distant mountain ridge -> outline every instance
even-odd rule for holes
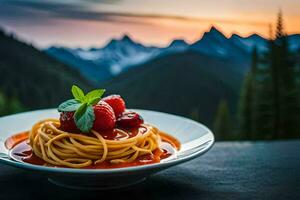
[[[257,34],[253,34],[247,37],[242,37],[234,33],[230,38],[225,37],[223,33],[213,26],[211,29],[203,34],[202,38],[192,44],[188,44],[183,40],[174,40],[166,47],[161,48],[153,46],[146,46],[133,40],[128,35],[124,35],[121,39],[113,39],[107,43],[104,47],[85,49],[75,49],[60,47],[51,47],[45,50],[47,54],[79,70],[83,75],[96,82],[104,82],[132,67],[140,65],[160,56],[175,53],[191,50],[211,56],[221,58],[229,59],[233,62],[240,63],[241,65],[240,69],[235,69],[243,73],[246,71],[250,61],[250,53],[255,45],[259,51],[265,51],[267,48],[267,40]],[[291,50],[296,50],[300,48],[300,34],[296,34],[288,36],[290,40],[290,46]]]
[[[230,39],[227,38],[219,31],[216,28],[212,27],[209,32],[204,33],[202,38],[191,45],[190,44],[190,48],[196,51],[212,56],[224,58],[229,58],[233,61],[238,62],[244,62],[249,63],[249,54],[254,45],[260,46],[265,44],[260,43],[256,42],[258,40],[253,37],[243,38],[237,35],[233,35]],[[265,39],[257,35],[257,37],[265,42]],[[247,45],[250,43],[252,45]]]
[[[105,81],[118,74],[124,70],[129,66],[140,64],[147,61],[156,56],[160,53],[160,49],[156,47],[147,47],[143,45],[133,41],[129,36],[125,35],[120,39],[113,39],[109,42],[102,48],[80,49],[73,49],[61,47],[51,47],[45,50],[47,54],[63,62],[72,66],[80,71],[84,75],[93,81],[98,82]]]

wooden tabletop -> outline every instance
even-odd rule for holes
[[[105,191],[83,191],[66,189],[53,185],[47,181],[45,177],[25,171],[0,164],[0,200],[20,199],[24,200],[29,199],[33,199],[46,200],[44,199],[65,200],[70,199],[75,200],[79,199],[86,200],[91,199],[95,200],[112,199],[164,199],[223,199],[300,199],[300,140],[295,140],[291,141],[257,142],[217,142],[211,150],[204,155],[194,160],[166,170],[150,177],[144,182],[138,185],[119,190]]]

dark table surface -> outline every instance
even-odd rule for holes
[[[208,199],[300,199],[300,140],[294,141],[256,142],[257,143],[243,142],[217,142],[211,150],[204,155],[194,160],[166,170],[150,177],[143,183],[125,189],[108,191],[85,191],[65,189],[51,184],[44,177],[0,164],[0,199],[52,199],[56,200],[63,199],[84,199],[82,200],[92,199],[120,199]]]

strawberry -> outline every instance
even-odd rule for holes
[[[107,96],[101,100],[109,104],[112,108],[114,112],[116,117],[120,116],[125,110],[126,106],[125,107],[125,103],[124,101],[120,95],[109,95],[111,96]]]
[[[79,132],[79,130],[76,125],[74,119],[74,113],[76,112],[61,112],[60,115],[60,129],[67,132]]]
[[[143,119],[138,113],[130,111],[125,111],[127,112],[122,113],[122,115],[118,118],[116,123],[117,123],[118,126],[126,128],[132,128],[137,127],[144,122]]]
[[[97,131],[100,131],[112,129],[115,127],[116,118],[113,110],[111,106],[105,102],[103,101],[101,101],[92,108],[94,108],[95,120],[93,124],[93,129]]]

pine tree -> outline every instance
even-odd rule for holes
[[[269,61],[270,73],[272,83],[272,87],[273,91],[269,94],[271,95],[274,101],[273,104],[273,109],[274,113],[273,118],[274,116],[274,121],[273,132],[274,138],[278,138],[281,131],[281,119],[280,98],[280,89],[279,84],[280,86],[279,75],[279,68],[277,60],[277,56],[276,45],[274,40],[270,40],[269,43],[269,50],[268,57]],[[283,30],[279,27],[282,27],[282,25],[278,26],[277,25],[276,36],[282,34],[279,32]],[[281,17],[278,17],[278,21],[281,21]],[[281,14],[278,15],[281,16]],[[277,23],[280,24],[282,23]]]
[[[229,140],[233,138],[233,131],[232,127],[230,114],[228,106],[226,101],[224,100],[222,100],[219,104],[218,108],[214,122],[213,130],[217,140]]]
[[[258,59],[258,53],[256,47],[254,47],[252,53],[252,62],[250,71],[249,71],[244,80],[243,86],[240,95],[238,111],[238,118],[239,126],[238,128],[239,136],[244,139],[252,139],[254,134],[253,127],[253,102],[254,82],[253,78],[254,80],[257,71]]]
[[[281,8],[278,13],[277,19],[276,30],[276,38],[281,38],[285,36],[284,32],[283,21]]]
[[[274,99],[272,98],[273,90],[269,66],[264,60],[259,62],[258,68],[252,80],[253,87],[252,98],[252,113],[251,111],[252,117],[252,139],[272,139],[274,131],[274,111],[273,107],[274,103]]]
[[[258,57],[252,54],[252,69],[246,77],[241,95],[240,102],[238,119],[239,119],[240,132],[245,139],[272,139],[298,137],[300,136],[300,112],[299,89],[297,89],[296,80],[295,57],[289,50],[288,40],[284,31],[282,13],[281,10],[278,14],[275,38],[271,34],[268,43],[269,50],[257,58]],[[270,28],[270,33],[272,32]],[[254,63],[255,67],[253,68]]]
[[[281,10],[278,15],[276,32],[276,36],[270,47],[271,57],[270,61],[271,75],[273,85],[274,95],[274,132],[275,138],[285,138],[294,137],[297,133],[299,129],[299,101],[296,87],[295,83],[296,77],[295,64],[293,61],[293,56],[288,47],[288,40],[284,31],[283,21],[282,16]]]

